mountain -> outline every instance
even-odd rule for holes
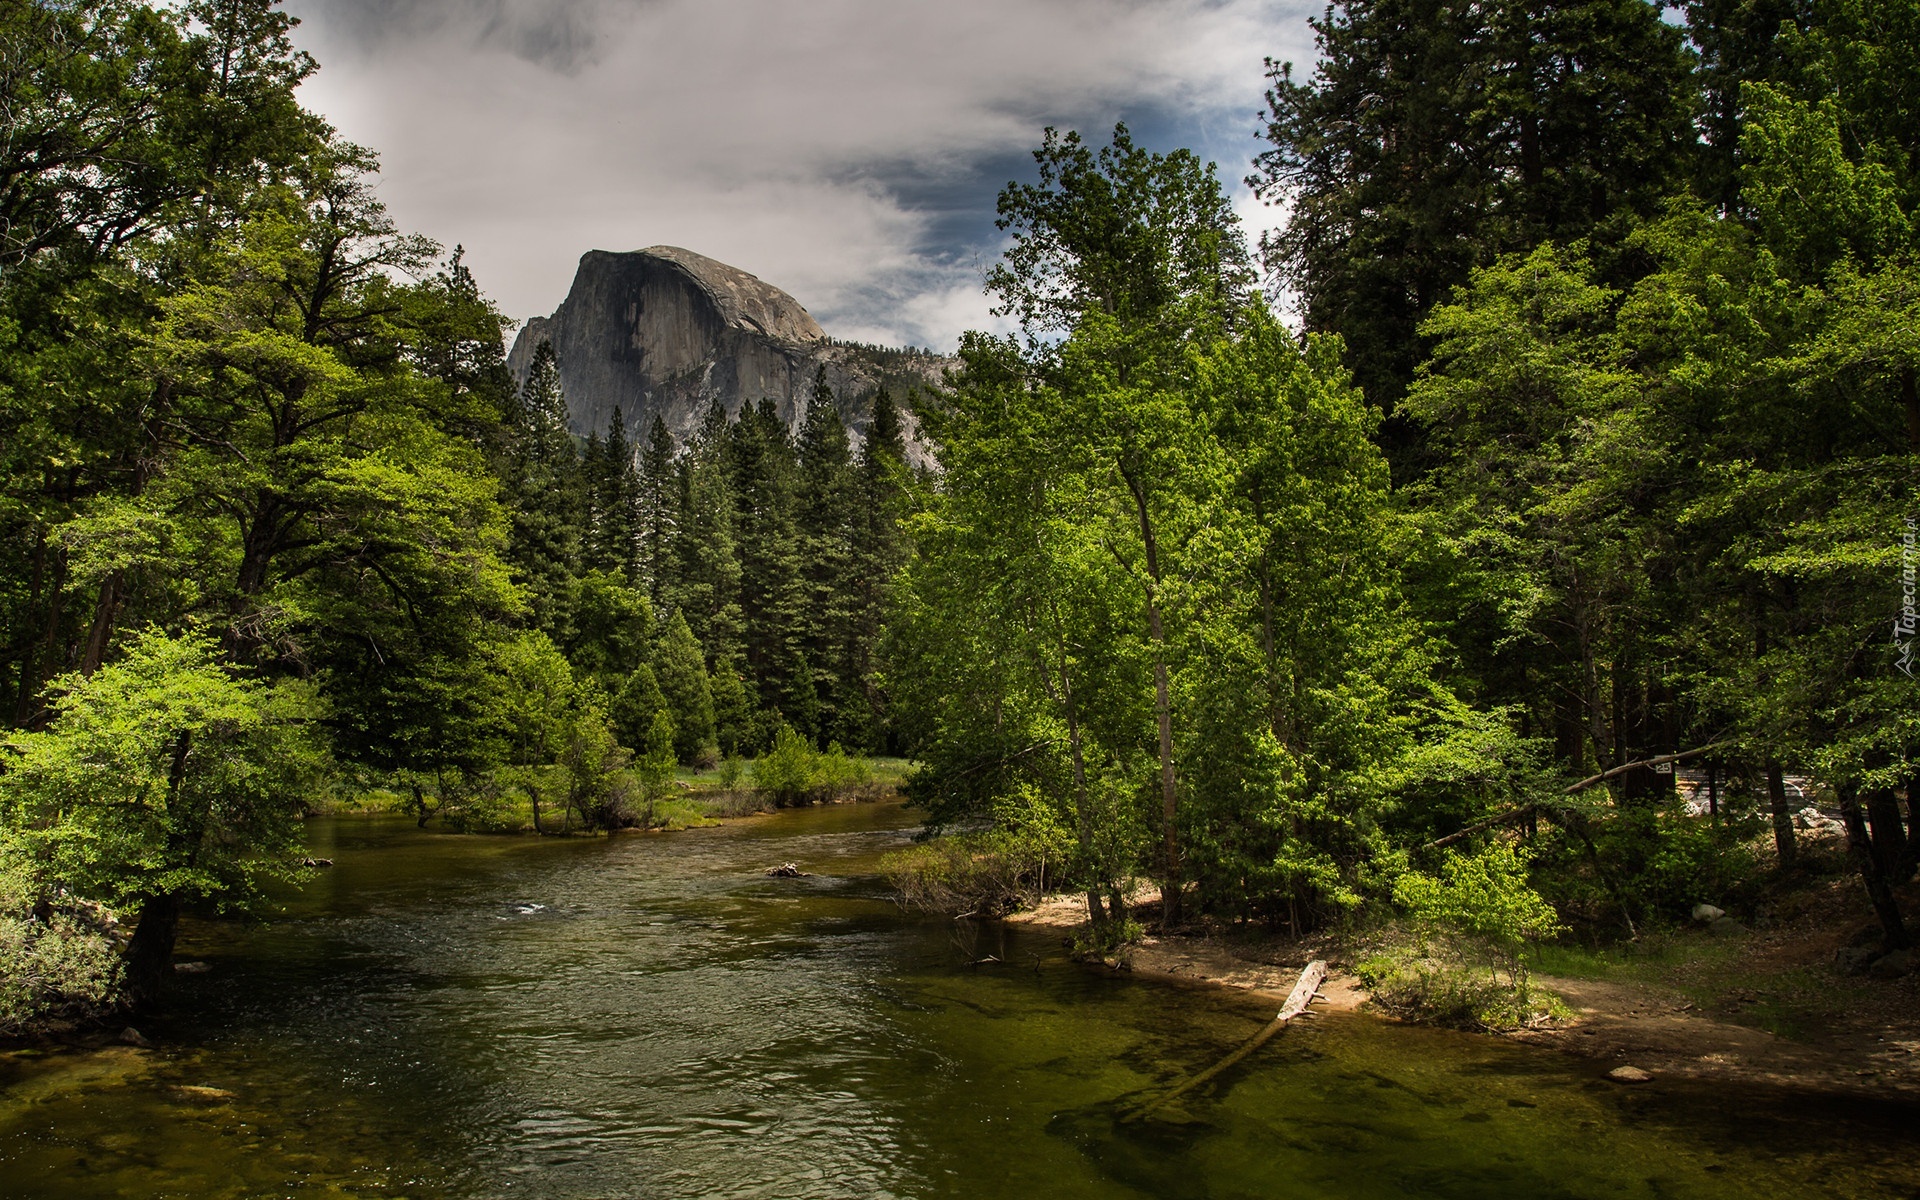
[[[733,416],[742,405],[770,397],[791,429],[803,422],[817,372],[824,369],[856,442],[864,435],[872,393],[884,384],[903,403],[911,389],[940,385],[942,371],[957,360],[913,349],[896,350],[831,340],[801,304],[785,292],[741,270],[679,247],[657,246],[631,252],[590,251],[581,258],[569,295],[552,316],[528,319],[514,342],[508,364],[523,383],[540,340],[552,342],[574,433],[605,431],[617,406],[636,445],[659,414],[679,442],[686,439],[716,397]],[[924,462],[926,454],[914,433],[911,413],[905,411],[911,457]]]

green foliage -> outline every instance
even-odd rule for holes
[[[170,896],[228,907],[251,899],[261,878],[292,871],[302,839],[303,800],[322,765],[314,721],[322,712],[312,689],[292,680],[271,687],[222,663],[212,639],[200,634],[172,636],[152,628],[133,635],[122,658],[89,676],[59,679],[53,719],[44,731],[15,733],[5,742],[7,761],[0,782],[0,821],[18,863],[46,889],[59,888],[118,907]]]
[[[783,806],[809,802],[821,783],[820,755],[805,738],[783,722],[775,727],[771,747],[753,762],[752,779],[755,787],[775,798],[777,803]]]
[[[675,728],[675,749],[681,763],[706,763],[718,756],[715,747],[715,700],[701,651],[682,612],[676,609],[666,624],[664,635],[656,640],[653,658],[653,674]]]
[[[1507,972],[1509,985],[1523,988],[1526,981],[1523,953],[1526,946],[1564,930],[1554,909],[1529,885],[1527,853],[1506,841],[1493,841],[1473,856],[1449,851],[1437,876],[1411,871],[1395,881],[1394,896],[1416,922],[1483,949],[1494,966]]]
[[[119,1000],[122,971],[113,915],[100,905],[63,894],[51,894],[29,864],[16,858],[9,848],[0,847],[0,1037],[21,1037],[43,1032],[58,1021],[90,1021]]]
[[[994,804],[991,828],[980,831],[950,834],[883,857],[880,869],[906,906],[932,912],[997,917],[1031,905],[1069,881],[1076,847],[1071,828],[1034,788],[1026,787]]]

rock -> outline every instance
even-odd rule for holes
[[[1869,947],[1859,946],[1846,946],[1837,951],[1835,955],[1835,967],[1840,973],[1851,976],[1865,973],[1878,955],[1877,951]]]
[[[235,1099],[235,1093],[226,1089],[201,1085],[179,1085],[171,1089],[174,1093],[188,1099],[211,1102],[223,1102]]]
[[[1608,1078],[1617,1082],[1635,1084],[1649,1082],[1655,1077],[1649,1072],[1633,1066],[1628,1065],[1618,1067],[1608,1072]]]
[[[678,247],[656,246],[633,252],[590,251],[581,258],[568,296],[551,317],[529,319],[517,336],[508,362],[518,381],[524,382],[540,341],[552,342],[574,433],[604,433],[616,408],[621,412],[630,442],[643,446],[656,415],[682,445],[717,399],[730,416],[767,397],[790,429],[800,426],[817,376],[821,371],[840,399],[841,414],[858,444],[870,415],[869,395],[885,385],[900,402],[909,388],[935,386],[958,360],[921,351],[883,349],[833,342],[794,297],[742,270]],[[901,413],[910,459],[922,466],[932,463],[910,410]]]
[[[1902,949],[1893,951],[1875,959],[1867,969],[1867,973],[1875,979],[1888,980],[1900,978],[1912,972],[1916,964],[1915,955],[1912,950]]]
[[[1720,937],[1741,936],[1749,932],[1746,926],[1728,917],[1722,916],[1712,921],[1707,927],[1708,931],[1715,936]]]
[[[143,1048],[153,1048],[153,1043],[133,1027],[129,1026],[122,1030],[117,1039],[121,1043]]]
[[[175,963],[173,967],[174,971],[178,973],[193,974],[206,973],[212,970],[210,963],[202,961],[187,961]]]
[[[766,869],[765,874],[774,877],[788,878],[805,877],[811,874],[800,870],[795,863],[789,862],[784,864]]]
[[[1695,905],[1691,913],[1691,917],[1695,922],[1710,923],[1726,915],[1724,910],[1709,904],[1701,903]]]

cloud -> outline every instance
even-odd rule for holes
[[[580,253],[677,243],[741,267],[793,293],[837,336],[950,347],[961,329],[988,322],[978,280],[1000,244],[992,223],[993,197],[1049,123],[1098,130],[1125,116],[1158,141],[1218,153],[1228,181],[1243,173],[1260,98],[1262,55],[1307,58],[1306,6],[1292,0],[972,0],[964,5],[885,0],[554,0],[293,0],[300,40],[324,65],[302,94],[348,136],[383,153],[382,195],[401,224],[464,246],[482,284],[516,317],[549,312],[564,294]]]

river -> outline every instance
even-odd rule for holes
[[[1115,1121],[1116,1102],[1169,1085],[1235,1047],[1271,1017],[1271,1003],[1239,993],[1134,979],[1070,963],[1056,936],[906,916],[887,899],[875,862],[910,836],[913,816],[894,804],[801,810],[668,835],[588,839],[487,838],[420,832],[404,821],[344,817],[313,822],[312,853],[335,860],[258,923],[191,923],[181,953],[210,969],[182,976],[172,1016],[142,1027],[158,1046],[0,1059],[0,1196],[25,1198],[400,1197],[1189,1197],[1232,1198],[1913,1196],[1919,1178],[1913,1109],[1667,1082],[1629,1089],[1604,1081],[1597,1066],[1493,1040],[1335,1014],[1294,1028],[1196,1094],[1144,1124]],[[813,875],[777,880],[762,869],[791,859]]]

